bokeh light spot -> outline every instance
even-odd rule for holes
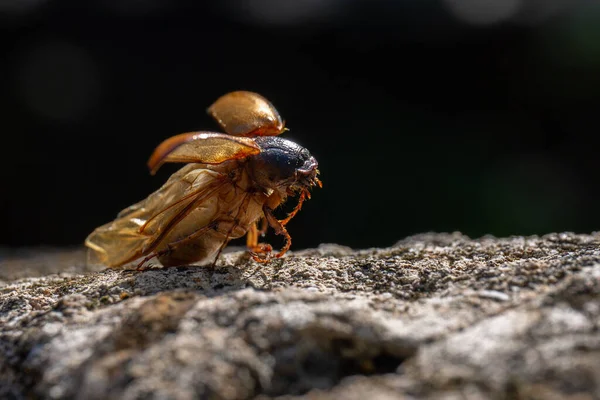
[[[514,16],[520,9],[522,0],[445,0],[445,3],[451,13],[458,19],[464,22],[475,25],[487,25],[496,24],[507,20]]]
[[[534,26],[549,22],[554,18],[564,13],[571,8],[578,5],[576,0],[529,0],[522,3],[519,11],[512,19],[512,21],[524,25]]]
[[[341,0],[238,0],[224,3],[227,7],[229,12],[233,13],[236,18],[245,20],[250,23],[259,24],[284,25],[296,25],[310,22],[323,21],[331,17],[339,18],[342,6],[348,3]]]

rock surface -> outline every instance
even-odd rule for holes
[[[600,234],[580,235],[565,233],[540,237],[482,238],[473,240],[459,234],[427,234],[410,237],[389,248],[354,251],[334,244],[290,254],[265,266],[250,262],[239,252],[227,253],[215,268],[187,267],[144,271],[96,270],[84,266],[83,251],[21,253],[0,262],[0,398],[97,399],[273,399],[396,399],[407,398],[440,399],[600,399]]]

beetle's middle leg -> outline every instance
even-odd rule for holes
[[[176,248],[198,237],[203,235],[209,231],[218,228],[218,221],[214,220],[205,226],[196,230],[189,235],[183,238],[167,244],[167,247],[164,249],[150,254],[141,261],[138,265],[137,270],[141,271],[145,270],[144,264],[148,261],[155,257],[158,258],[164,255],[167,255],[174,251]]]
[[[258,244],[258,236],[259,234],[256,221],[255,222],[251,224],[250,228],[247,233],[246,242],[247,248],[251,249],[257,246]]]
[[[245,213],[248,207],[249,203],[251,199],[251,193],[247,192],[241,202],[237,212],[233,220],[233,222],[230,228],[225,235],[225,239],[219,248],[212,264],[214,268],[223,250],[228,243],[230,239],[232,233],[240,224],[240,219],[241,215]],[[253,227],[256,224],[252,224]]]
[[[251,225],[250,229],[247,234],[247,247],[253,257],[254,256],[260,254],[267,254],[271,253],[273,249],[271,245],[266,243],[259,243],[259,236],[263,235],[266,231],[266,224],[267,220],[263,218],[263,226],[259,231],[257,221]]]

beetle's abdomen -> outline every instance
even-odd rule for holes
[[[181,246],[174,249],[173,251],[159,257],[159,260],[164,267],[187,265],[194,263],[200,265],[210,264],[214,259],[223,241],[224,237],[216,232],[212,231],[205,234],[201,237],[190,240]]]

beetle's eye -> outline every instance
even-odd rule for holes
[[[309,159],[311,157],[310,153],[306,148],[302,148],[302,151],[301,149],[300,154],[303,160]]]

